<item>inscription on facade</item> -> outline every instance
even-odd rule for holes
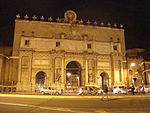
[[[49,65],[49,63],[50,65],[49,60],[34,60],[34,65]]]

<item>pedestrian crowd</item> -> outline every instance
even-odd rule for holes
[[[119,88],[119,86],[115,86],[111,91],[110,87],[109,89],[107,85],[104,85],[103,88],[103,90],[101,94],[102,94],[101,100],[105,100],[104,99],[109,101],[110,100],[109,97],[109,93],[113,92],[115,94],[123,94],[138,95],[142,95],[140,94],[144,95],[142,94],[146,95],[144,94],[150,94],[150,88],[146,88],[141,86],[140,87],[136,87],[133,85],[132,85],[129,87],[128,88],[124,86],[120,86]]]
[[[136,87],[133,85],[132,85],[129,87],[122,86],[118,87],[120,86],[115,86],[113,90],[113,93],[116,94],[133,94],[131,95],[140,94],[150,94],[150,88],[146,88],[141,86],[137,87]]]

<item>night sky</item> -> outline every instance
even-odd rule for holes
[[[115,23],[118,24],[122,24],[124,25],[125,33],[126,44],[126,48],[138,48],[136,47],[145,48],[150,47],[150,0],[0,0],[0,45],[12,45],[13,43],[14,22],[16,14],[20,13],[19,14],[23,17],[27,13],[31,18],[34,14],[38,17],[44,16],[46,18],[50,17],[50,16],[55,19],[58,17],[63,18],[64,12],[67,10],[72,10],[76,12],[79,20],[80,19],[81,19],[86,22],[88,19],[92,21],[96,20],[98,23],[102,22],[107,23],[109,22],[113,24]]]

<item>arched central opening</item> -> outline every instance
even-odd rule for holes
[[[66,88],[69,89],[74,89],[79,87],[80,85],[81,87],[81,66],[78,62],[74,61],[72,61],[68,63],[66,67]]]
[[[46,74],[43,72],[41,71],[37,73],[36,76],[36,81],[35,82],[38,88],[40,88],[44,87],[45,80]]]
[[[108,74],[106,72],[102,72],[100,75],[99,81],[100,85],[100,89],[101,87],[103,89],[105,85],[108,85]]]

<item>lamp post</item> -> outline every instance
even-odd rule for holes
[[[69,83],[71,82],[70,79],[71,73],[67,73],[67,75]]]
[[[71,87],[70,79],[71,73],[68,72],[67,75],[67,80],[68,78],[67,83],[66,89],[67,87],[67,93],[69,93],[70,85]]]
[[[70,76],[71,78],[71,73],[68,72],[67,75],[69,84],[71,85],[71,84],[70,81],[71,83]]]
[[[142,71],[144,85],[147,85],[147,71],[149,71],[149,69],[147,69],[146,62],[147,61],[143,61],[143,73]]]
[[[78,88],[80,84],[79,83],[79,76],[77,76],[78,86]]]
[[[131,76],[131,83],[134,83],[133,78],[133,73],[136,71],[132,68],[136,66],[136,65],[133,61],[130,65],[131,71],[132,71]]]

